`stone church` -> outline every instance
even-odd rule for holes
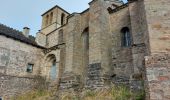
[[[143,88],[147,91],[147,95],[150,100],[170,100],[170,22],[170,0],[128,0],[128,3],[124,3],[120,0],[92,0],[89,4],[89,8],[79,13],[73,13],[71,14],[57,5],[42,14],[42,22],[41,29],[37,33],[35,38],[29,35],[29,27],[24,27],[22,32],[16,30],[4,25],[0,24],[0,97],[6,98],[12,96],[25,92],[27,92],[41,84],[40,76],[53,87],[54,85],[57,89],[62,90],[73,88],[87,88],[94,89],[103,87],[112,84],[126,84],[133,90],[138,90]]]

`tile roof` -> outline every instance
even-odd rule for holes
[[[11,38],[15,40],[17,40],[24,43],[34,46],[41,48],[45,48],[40,46],[35,42],[35,38],[33,36],[29,36],[29,38],[25,37],[22,33],[23,32],[14,29],[2,24],[0,24],[0,35],[3,35],[7,37]]]

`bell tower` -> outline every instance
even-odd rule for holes
[[[55,6],[47,11],[41,15],[42,17],[42,23],[41,28],[37,34],[36,37],[36,41],[39,45],[43,46],[47,46],[48,44],[48,40],[47,36],[52,32],[58,28],[61,27],[67,23],[67,17],[69,14],[67,11],[60,7],[56,5],[57,6]]]
[[[57,28],[61,27],[62,25],[66,24],[67,20],[67,15],[68,17],[69,13],[60,7],[56,5],[57,6],[55,6],[49,10],[47,11],[43,14],[42,15],[42,19],[41,32],[47,35],[49,33]]]

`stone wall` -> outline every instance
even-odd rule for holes
[[[39,75],[40,73],[40,64],[42,59],[44,55],[42,51],[42,49],[35,47],[32,46],[10,38],[8,38],[4,36],[0,36],[0,87],[0,96],[11,96],[15,94],[15,95],[19,93],[25,92],[25,90],[29,91],[33,89],[32,88],[34,85],[35,87],[36,81],[34,83],[34,77]],[[29,64],[33,64],[33,72],[31,73],[27,72],[27,65]]]
[[[146,74],[146,81],[147,87],[148,89],[146,93],[148,93],[147,95],[149,100],[169,100],[170,98],[170,54],[168,53],[156,53],[149,56],[146,56],[145,58]]]
[[[170,75],[169,71],[170,63],[169,57],[170,41],[170,19],[169,21],[170,15],[169,17],[170,13],[170,1],[168,0],[143,0],[144,7],[146,16],[148,31],[149,42],[150,48],[150,55],[148,55],[145,59],[146,75],[147,81],[146,81],[148,88],[150,100],[169,100],[170,98],[169,94],[170,90],[169,83],[170,85]]]
[[[150,42],[149,41],[150,49],[151,53],[160,52],[170,52],[170,19],[169,21],[170,17],[170,1],[168,0],[144,0],[144,8],[146,13],[146,17],[148,29],[148,33]]]
[[[107,80],[111,65],[111,49],[112,51],[111,39],[112,35],[110,31],[110,26],[109,14],[107,10],[108,5],[109,5],[106,1],[100,0],[95,0],[90,3],[90,7],[89,12],[90,16],[89,17],[89,65],[87,71],[89,71],[87,74],[87,82],[89,87],[93,87],[95,88],[99,86],[100,87],[106,83],[107,84],[106,80]],[[94,81],[91,77],[94,77],[95,79]],[[94,69],[94,75],[93,72],[92,72]],[[96,76],[97,74],[97,78]]]
[[[131,37],[133,34],[131,28],[129,13],[128,7],[126,8],[125,8],[119,11],[112,14],[111,15],[111,27],[110,25],[112,36],[112,70],[113,70],[112,74],[116,74],[118,76],[125,76],[130,78],[131,75],[133,71],[133,64],[132,53],[132,49],[131,45],[130,47],[124,47],[121,45],[122,41],[122,34],[121,32],[122,28],[127,27],[131,30],[130,31]]]
[[[45,47],[47,44],[47,39],[46,35],[40,32],[39,31],[36,35],[36,42],[41,46]]]
[[[59,44],[58,40],[60,39],[58,38],[59,34],[58,29],[57,31],[55,31],[47,35],[47,48],[49,48]]]
[[[36,76],[31,78],[27,77],[22,77],[12,76],[0,74],[0,97],[1,97],[5,100],[9,100],[10,97],[13,97],[21,94],[26,93],[35,89],[46,89],[45,86],[45,81],[44,79],[40,77],[36,77]]]

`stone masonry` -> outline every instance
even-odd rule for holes
[[[89,4],[89,8],[79,13],[73,13],[71,14],[59,6],[55,6],[49,10],[42,14],[42,23],[41,28],[37,34],[36,38],[31,41],[29,37],[23,37],[22,32],[18,32],[11,29],[7,31],[0,27],[0,96],[5,97],[14,96],[21,93],[26,90],[30,91],[39,84],[39,79],[36,77],[40,77],[49,83],[49,89],[68,90],[73,90],[94,89],[101,88],[105,86],[110,86],[111,84],[122,85],[122,84],[128,86],[133,92],[145,90],[147,100],[170,100],[170,72],[169,74],[170,66],[170,24],[170,0],[130,0],[126,3],[124,3],[120,0],[92,0]],[[27,68],[29,64],[34,65],[31,73],[27,72]],[[21,88],[25,88],[22,92]]]

